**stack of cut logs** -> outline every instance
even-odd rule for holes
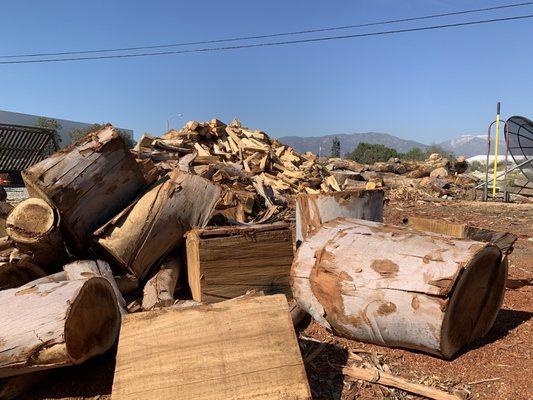
[[[7,236],[0,239],[0,400],[11,398],[42,376],[43,370],[77,364],[111,349],[122,326],[115,380],[114,399],[134,399],[143,391],[153,391],[152,398],[174,398],[189,389],[190,398],[225,398],[239,390],[238,398],[311,399],[295,334],[290,322],[302,319],[294,302],[290,313],[285,297],[296,302],[318,322],[344,336],[386,345],[406,347],[450,357],[463,345],[489,331],[500,305],[504,288],[506,260],[514,239],[498,235],[501,246],[383,225],[383,191],[359,188],[342,192],[335,176],[316,162],[314,154],[300,155],[260,132],[214,120],[206,124],[190,123],[180,132],[171,131],[161,139],[143,138],[133,152],[129,151],[115,129],[109,124],[24,171],[22,177],[31,197],[15,206],[6,219]],[[297,192],[296,244],[291,225],[277,220]],[[207,375],[192,386],[189,378],[200,360]],[[328,170],[355,168],[356,164],[334,160]],[[365,182],[376,189],[379,180],[369,175]],[[247,385],[231,380],[247,372]],[[265,300],[246,293],[250,290],[266,294]],[[152,314],[132,316],[133,311],[148,311]],[[302,244],[295,258],[292,250]]]

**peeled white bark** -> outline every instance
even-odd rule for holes
[[[167,307],[173,304],[174,300],[173,294],[175,289],[182,266],[182,262],[177,258],[169,255],[162,264],[159,271],[146,283],[143,291],[142,310],[148,310],[160,307]]]
[[[0,333],[0,378],[81,363],[93,356],[104,353],[114,344],[119,330],[120,318],[115,296],[109,282],[103,278],[97,277],[88,279],[30,285],[19,288],[0,291],[0,319],[2,326]]]
[[[96,277],[100,276],[109,281],[114,291],[121,314],[124,315],[128,313],[125,301],[116,283],[110,267],[107,262],[100,260],[79,260],[62,266],[68,280],[85,279],[92,277]]]
[[[501,268],[502,253],[496,246],[489,244],[435,234],[418,232],[410,228],[393,226],[369,221],[350,219],[339,219],[326,223],[305,241],[296,254],[291,273],[293,295],[303,309],[321,324],[343,336],[382,345],[411,348],[439,355],[447,358],[451,357],[464,345],[480,337],[489,330],[501,305],[501,295],[505,288],[505,271]]]

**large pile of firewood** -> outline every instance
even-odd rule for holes
[[[227,125],[218,120],[214,119],[209,122],[203,123],[192,121],[186,124],[181,131],[172,130],[159,138],[143,136],[133,151],[142,166],[147,177],[154,180],[171,171],[177,169],[203,177],[227,189],[217,208],[220,214],[231,220],[239,222],[262,222],[282,219],[292,196],[299,192],[316,193],[342,190],[336,180],[323,165],[318,163],[316,155],[311,153],[299,154],[290,147],[284,145],[261,131],[245,128],[236,120]]]

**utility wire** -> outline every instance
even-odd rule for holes
[[[84,54],[90,54],[110,52],[153,49],[185,46],[192,45],[211,44],[247,40],[268,38],[284,36],[301,35],[306,34],[366,27],[383,25],[437,18],[498,10],[512,8],[528,6],[533,5],[533,1],[528,2],[516,3],[506,5],[466,10],[437,14],[374,22],[352,25],[330,27],[288,32],[239,37],[201,41],[187,42],[147,46],[129,47],[86,50],[57,52],[8,55],[0,55],[0,59],[30,57],[54,56]]]
[[[465,22],[404,29],[357,34],[305,39],[286,41],[259,43],[238,45],[221,47],[193,49],[170,51],[166,51],[146,53],[124,54],[115,55],[59,58],[31,60],[0,61],[0,65],[5,64],[22,64],[37,63],[58,62],[73,61],[96,60],[140,57],[194,53],[221,51],[261,47],[267,47],[283,45],[328,41],[344,39],[377,36],[390,35],[409,32],[415,32],[476,25],[493,23],[497,22],[519,20],[533,18],[533,14],[501,18],[497,18]]]

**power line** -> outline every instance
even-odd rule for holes
[[[246,36],[222,39],[216,39],[203,41],[185,42],[168,44],[145,46],[99,49],[43,53],[37,53],[10,55],[0,55],[0,58],[13,58],[32,57],[55,56],[82,54],[90,54],[110,52],[140,50],[187,46],[192,45],[211,44],[238,41],[297,35],[349,29],[383,25],[437,18],[498,10],[533,5],[533,1],[528,2],[516,3],[506,5],[466,10],[444,13],[413,17],[350,25],[314,29],[250,36]]]
[[[475,25],[533,18],[533,14],[491,19],[439,25],[377,32],[347,35],[284,41],[248,44],[220,47],[158,52],[97,56],[77,57],[33,60],[0,61],[0,64],[18,64],[41,63],[54,62],[77,61],[128,58],[179,54],[207,52],[263,47],[267,47],[283,45],[318,42],[354,38],[389,35],[403,33],[424,31]]]

